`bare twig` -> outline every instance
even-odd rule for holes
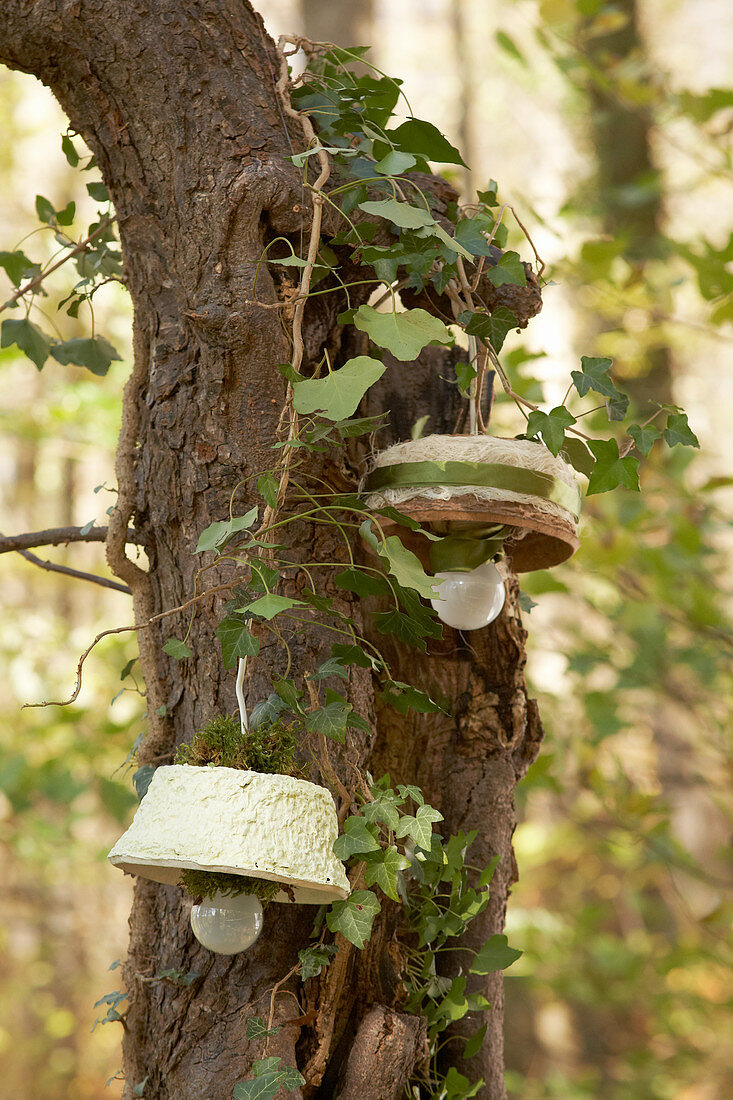
[[[93,526],[91,527],[64,527],[54,528],[8,536],[0,534],[0,554],[15,551],[26,550],[42,546],[51,546],[64,545],[74,542],[105,542],[108,527]],[[127,543],[140,543],[140,536],[133,530],[128,530],[127,537]]]
[[[40,558],[29,551],[15,548],[17,553],[26,560],[44,570],[58,573],[78,579],[83,580],[117,591],[130,595],[131,591],[129,587],[116,581],[82,571],[66,566],[50,562]]]

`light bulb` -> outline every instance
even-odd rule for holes
[[[206,899],[192,907],[190,919],[193,932],[200,943],[209,950],[222,954],[232,955],[247,949],[258,939],[263,927],[263,909],[257,896],[244,893],[234,896],[227,896],[217,893],[210,899]]]
[[[441,583],[432,587],[438,595],[429,601],[441,620],[455,629],[474,630],[482,628],[497,618],[505,602],[505,589],[503,579],[493,562],[486,562],[470,572],[438,572],[435,576]]]

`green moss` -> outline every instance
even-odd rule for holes
[[[231,716],[217,715],[195,734],[191,743],[183,744],[178,748],[175,763],[202,766],[212,765],[275,774],[302,775],[302,769],[295,763],[295,755],[298,745],[298,736],[295,728],[278,721],[260,726],[242,735],[238,719]]]
[[[258,878],[232,874],[194,870],[182,870],[180,883],[188,893],[196,899],[211,898],[218,893],[227,896],[236,896],[243,893],[254,895],[258,898],[264,908],[283,887],[280,883]]]

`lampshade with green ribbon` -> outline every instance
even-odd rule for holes
[[[562,458],[553,456],[539,441],[480,436],[432,436],[395,445],[377,455],[363,485],[368,507],[377,510],[390,505],[442,538],[429,543],[425,538],[400,526],[400,536],[432,572],[473,570],[503,551],[516,573],[549,567],[569,558],[579,546],[577,527],[580,510],[580,495],[574,470]],[[391,524],[388,515],[381,522]]]

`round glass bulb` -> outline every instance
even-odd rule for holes
[[[263,909],[257,896],[243,893],[236,896],[227,896],[217,893],[210,899],[206,899],[192,907],[190,918],[192,930],[200,943],[211,951],[228,955],[235,954],[247,949],[258,939],[263,927]]]
[[[438,572],[435,577],[442,582],[432,587],[437,594],[430,602],[440,619],[452,628],[469,631],[483,628],[497,618],[505,602],[505,589],[503,579],[493,562],[486,562],[470,572]]]

